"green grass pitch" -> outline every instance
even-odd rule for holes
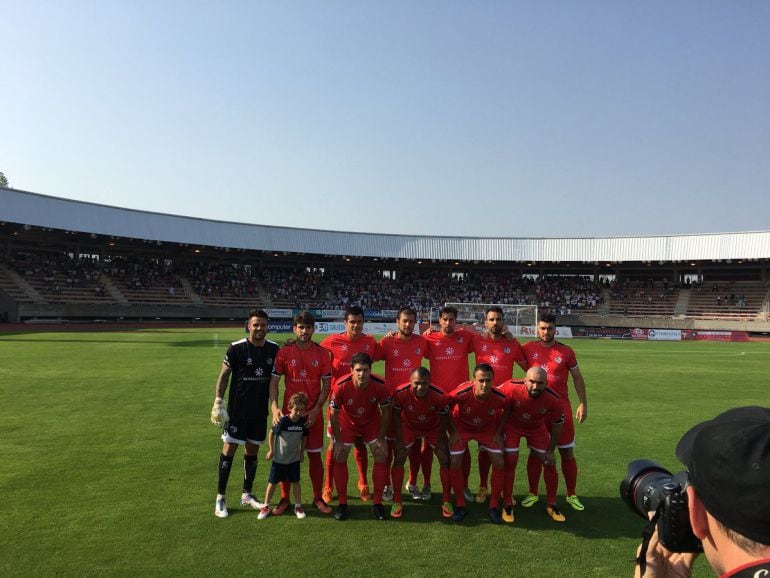
[[[528,510],[517,507],[515,525],[492,526],[485,518],[486,505],[470,505],[470,515],[461,526],[441,519],[437,495],[431,503],[407,503],[402,520],[375,521],[367,504],[351,499],[352,519],[340,524],[308,507],[309,516],[303,522],[289,515],[258,522],[256,512],[239,508],[240,466],[234,467],[227,495],[231,516],[223,521],[213,516],[217,457],[221,448],[218,432],[208,421],[216,378],[227,343],[242,336],[242,329],[144,330],[113,332],[0,334],[0,388],[3,404],[0,426],[0,575],[277,575],[281,573],[326,576],[629,576],[642,523],[617,496],[629,460],[646,456],[677,472],[674,447],[680,435],[693,424],[730,407],[750,404],[769,405],[769,344],[628,342],[572,339],[589,392],[588,422],[577,426],[578,492],[587,509],[575,513],[561,500],[567,523],[558,525],[545,516],[542,503]],[[269,465],[260,460],[254,494],[262,496]],[[516,496],[526,491],[523,458],[517,471]],[[712,576],[704,559],[697,561],[695,576]],[[303,494],[310,496],[307,468],[303,466]],[[438,469],[434,468],[433,490],[439,488]],[[478,483],[473,465],[471,487]]]

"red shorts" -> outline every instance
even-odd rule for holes
[[[549,433],[544,426],[535,430],[524,430],[506,425],[503,432],[504,438],[505,452],[509,453],[518,452],[520,442],[522,437],[527,440],[527,446],[531,449],[543,453],[546,451],[551,440]]]
[[[558,442],[558,447],[561,448],[575,447],[575,433],[572,409],[569,399],[563,399],[563,406],[564,422]]]
[[[439,440],[438,427],[428,431],[422,431],[411,429],[407,423],[402,422],[403,443],[407,448],[414,444],[417,439],[421,437],[425,439],[430,446],[435,448]]]
[[[376,419],[364,425],[357,425],[340,419],[339,423],[341,440],[345,445],[353,445],[356,438],[360,436],[366,444],[370,444],[378,439],[380,432],[380,420]]]
[[[460,435],[460,440],[450,447],[450,453],[454,455],[464,453],[467,448],[468,441],[475,440],[478,444],[480,449],[484,449],[493,453],[502,453],[502,448],[494,441],[495,428],[491,428],[479,431],[468,431],[456,426],[457,431]]]
[[[308,434],[306,442],[306,451],[313,453],[316,452],[321,452],[323,448],[323,442],[324,428],[323,413],[318,413],[318,419],[308,429]]]

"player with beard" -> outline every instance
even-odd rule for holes
[[[386,335],[379,343],[379,355],[385,362],[385,377],[387,385],[394,387],[407,382],[411,373],[414,369],[422,366],[422,359],[428,355],[428,346],[424,337],[414,333],[417,315],[412,307],[403,307],[398,312],[396,320],[397,332]],[[431,496],[430,479],[433,460],[433,448],[420,438],[409,450],[410,473],[406,488],[412,498],[429,500]],[[388,433],[389,449],[388,464],[393,462],[393,435],[392,424]],[[422,464],[424,483],[423,492],[419,491],[416,485],[417,475]],[[384,501],[393,501],[394,488],[389,485],[384,490]],[[400,487],[396,491],[400,496]]]
[[[475,367],[473,374],[473,380],[460,385],[450,393],[450,402],[452,406],[449,428],[450,474],[456,499],[456,506],[452,519],[459,522],[465,518],[464,478],[462,469],[463,457],[469,441],[474,439],[478,444],[480,449],[489,453],[492,466],[489,518],[495,524],[501,523],[500,513],[497,508],[504,480],[504,469],[502,428],[510,409],[510,403],[506,395],[493,386],[494,372],[488,364],[482,364]]]
[[[215,516],[222,518],[228,517],[225,495],[234,456],[239,445],[244,445],[244,478],[241,505],[260,510],[264,505],[252,496],[253,483],[256,473],[259,447],[266,440],[269,390],[270,377],[279,346],[275,343],[266,339],[268,328],[268,316],[265,311],[255,309],[249,312],[246,325],[248,337],[231,343],[224,358],[215,388],[215,400],[211,413],[211,422],[222,428],[223,447],[218,466],[218,492],[215,504]],[[229,381],[228,407],[224,407],[223,398]]]
[[[487,363],[494,369],[494,385],[497,386],[513,378],[514,368],[517,363],[525,372],[527,368],[526,359],[522,348],[517,339],[505,331],[504,322],[504,313],[501,307],[492,304],[485,311],[485,334],[474,336],[472,348],[475,355],[475,364]],[[478,464],[480,484],[476,499],[477,503],[484,503],[488,494],[488,486],[487,482],[490,468],[489,453],[480,451],[478,455]]]
[[[371,373],[372,360],[366,353],[356,353],[350,361],[351,371],[346,377],[339,380],[335,386],[329,406],[331,410],[330,422],[333,436],[334,478],[338,493],[338,508],[334,516],[336,520],[345,520],[348,516],[347,498],[348,466],[347,461],[350,450],[357,438],[361,438],[371,450],[374,458],[373,475],[374,490],[372,499],[374,516],[379,520],[387,519],[382,504],[382,494],[388,475],[386,461],[388,451],[385,436],[389,424],[391,412],[391,401],[390,392],[383,378]]]
[[[468,357],[473,345],[474,333],[456,327],[458,310],[451,306],[446,306],[439,311],[439,331],[428,330],[423,335],[428,343],[428,354],[432,379],[432,383],[447,393],[451,392],[458,386],[468,380]],[[466,454],[463,460],[463,473],[465,482],[464,495],[465,500],[470,501],[475,498],[466,485],[470,472],[471,462],[470,451],[466,449]]]
[[[451,517],[453,513],[451,501],[451,481],[449,471],[449,457],[446,433],[448,424],[448,408],[449,398],[438,388],[431,384],[431,375],[427,368],[420,366],[412,371],[408,382],[398,387],[393,395],[393,425],[395,458],[391,472],[395,493],[390,517],[400,518],[403,514],[401,486],[404,475],[404,466],[408,450],[422,439],[435,454],[440,464],[440,473],[442,485],[442,516]]]
[[[581,511],[585,509],[576,494],[576,486],[578,470],[574,455],[575,433],[572,409],[569,398],[568,380],[571,375],[574,388],[579,400],[574,416],[580,424],[587,419],[587,403],[585,383],[572,348],[556,340],[556,316],[549,312],[542,312],[538,318],[537,331],[538,339],[527,343],[523,347],[529,367],[539,366],[545,370],[548,376],[548,387],[554,390],[561,398],[565,420],[558,443],[562,471],[566,487],[566,501],[574,510]],[[522,506],[530,507],[538,501],[538,492],[537,483],[539,479],[542,461],[531,453],[527,465],[530,486],[529,495],[522,500]]]
[[[289,414],[289,401],[294,394],[304,393],[307,398],[305,403],[308,434],[306,444],[309,474],[313,489],[313,506],[326,515],[333,511],[322,497],[323,478],[324,470],[321,458],[324,432],[323,407],[330,393],[331,363],[329,352],[311,339],[315,328],[315,318],[309,311],[303,311],[294,316],[293,329],[296,340],[282,348],[277,354],[270,382],[270,398],[273,426],[278,425],[282,417]],[[281,499],[273,510],[274,515],[281,515],[289,504],[290,483],[281,482]],[[284,391],[282,408],[278,406],[278,387],[282,376],[284,380]]]
[[[513,504],[513,488],[521,438],[525,438],[531,454],[543,462],[547,496],[547,505],[546,512],[554,521],[564,522],[565,518],[558,508],[556,497],[558,482],[554,453],[563,423],[562,404],[557,394],[547,387],[547,375],[541,367],[532,367],[527,371],[524,381],[510,380],[500,385],[499,389],[505,393],[511,401],[511,412],[503,427],[505,450],[505,479],[503,487],[503,505],[502,520],[508,523],[514,523]]]
[[[363,332],[364,324],[364,310],[358,306],[350,306],[345,313],[345,332],[328,336],[321,342],[321,346],[328,350],[332,357],[332,393],[338,381],[349,375],[351,367],[351,359],[357,353],[365,353],[373,359],[380,359],[379,348],[375,339]],[[362,440],[356,439],[354,454],[359,477],[358,486],[362,500],[367,501],[372,498],[367,479],[368,457],[366,448]],[[327,447],[326,464],[326,476],[323,492],[323,500],[328,503],[332,500],[332,486],[334,462],[332,444]]]

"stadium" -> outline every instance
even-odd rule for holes
[[[6,188],[0,190],[0,316],[0,373],[8,409],[2,427],[4,509],[0,568],[3,574],[250,574],[286,567],[285,549],[296,552],[294,572],[300,575],[462,576],[489,573],[535,576],[628,576],[642,523],[618,497],[618,485],[630,460],[645,457],[679,471],[672,451],[682,430],[731,406],[767,404],[770,236],[769,231],[658,237],[578,238],[479,238],[389,235],[274,227],[268,225],[214,221],[92,204]],[[434,503],[407,503],[405,518],[378,525],[363,504],[353,499],[354,518],[343,526],[313,513],[302,523],[288,516],[256,522],[256,513],[234,507],[226,528],[211,513],[218,435],[206,421],[216,373],[227,344],[243,336],[244,315],[255,306],[270,314],[270,338],[282,344],[297,310],[312,309],[319,321],[317,335],[338,330],[345,306],[362,305],[370,332],[380,336],[392,327],[396,311],[405,304],[417,309],[424,330],[435,318],[435,311],[447,302],[528,305],[556,312],[560,336],[576,350],[588,390],[591,417],[577,428],[580,493],[586,512],[567,511],[567,523],[556,526],[537,508],[518,511],[515,525],[491,526],[479,506],[461,526],[443,522]],[[531,322],[524,320],[513,328],[523,342],[534,336]],[[249,538],[235,548],[219,542],[222,532]],[[259,463],[256,485],[261,491],[269,468]],[[693,576],[711,576],[705,560],[698,561]],[[526,493],[520,472],[514,494]]]
[[[447,302],[533,304],[559,312],[562,324],[592,336],[645,338],[649,329],[684,331],[685,338],[745,339],[769,332],[768,265],[770,261],[770,231],[659,237],[592,238],[483,238],[406,236],[283,228],[252,224],[219,222],[86,203],[2,188],[1,237],[4,247],[0,271],[0,315],[11,323],[154,322],[207,323],[239,319],[246,307],[258,306],[270,311],[273,319],[289,320],[298,308],[313,309],[323,320],[337,320],[347,303],[364,306],[369,320],[390,321],[400,305],[412,305],[426,321],[431,311]],[[340,290],[352,278],[358,286]]]

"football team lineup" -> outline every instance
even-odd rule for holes
[[[434,453],[430,500],[414,499],[408,490],[409,455],[404,463],[403,518],[383,523],[373,519],[372,500],[361,502],[354,454],[349,461],[348,521],[339,523],[311,506],[313,492],[306,454],[299,480],[307,519],[300,521],[288,512],[261,522],[252,506],[240,507],[242,469],[239,449],[228,493],[229,518],[223,521],[211,515],[218,454],[223,446],[213,425],[201,423],[201,407],[211,407],[213,385],[227,347],[245,335],[243,320],[227,328],[144,327],[131,330],[52,331],[37,329],[0,335],[0,378],[7,407],[0,444],[8,465],[0,474],[5,494],[3,526],[11,529],[4,537],[0,567],[11,574],[23,566],[28,572],[65,573],[78,566],[84,574],[122,573],[167,574],[170,567],[185,574],[243,573],[257,556],[266,567],[282,567],[286,549],[296,552],[297,564],[333,575],[362,573],[394,576],[469,575],[509,568],[517,575],[623,576],[631,574],[631,559],[640,539],[641,521],[619,497],[618,486],[632,460],[650,457],[675,472],[680,466],[672,452],[678,439],[689,426],[737,405],[767,405],[768,343],[652,342],[582,338],[566,341],[574,350],[586,383],[591,416],[577,426],[575,454],[580,466],[577,493],[586,510],[578,513],[565,503],[562,474],[557,495],[566,523],[555,523],[545,512],[547,497],[541,480],[538,504],[526,509],[520,504],[529,494],[525,444],[513,487],[515,523],[490,524],[488,503],[466,502],[467,516],[460,524],[442,516],[440,464]],[[394,539],[416,546],[389,558],[387,569],[370,561],[361,548],[362,530],[371,544],[388,544]],[[264,460],[268,447],[261,447],[253,489],[257,500],[263,501],[272,462]],[[211,537],[223,535],[255,536],[252,546],[221,555],[221,542]],[[472,467],[468,485],[475,498],[479,488],[477,443],[471,441]],[[282,345],[297,335],[274,330],[266,338]],[[341,545],[332,558],[317,556],[328,548],[330,535]],[[710,576],[709,567],[698,559],[693,576]],[[30,453],[29,434],[36,429],[44,433]],[[385,377],[385,361],[375,361],[372,373]],[[476,359],[468,355],[465,378],[469,381]],[[368,455],[368,481],[373,493],[372,456]],[[278,402],[284,403],[284,381],[279,383]],[[416,485],[421,495],[424,483],[420,470]],[[523,380],[524,370],[516,366],[514,377]],[[380,331],[373,335],[378,343],[387,336]],[[382,500],[388,517],[393,503]],[[336,510],[336,487],[330,507]],[[315,333],[316,343],[328,336]],[[281,498],[277,489],[271,507]]]
[[[439,465],[441,516],[459,523],[467,516],[467,502],[487,503],[487,517],[492,524],[515,523],[513,490],[521,440],[529,449],[526,465],[529,492],[520,502],[525,509],[539,503],[540,476],[545,480],[545,514],[557,524],[567,521],[557,501],[557,454],[565,489],[564,501],[577,513],[586,509],[577,494],[578,468],[574,453],[575,423],[584,423],[589,412],[585,384],[573,349],[556,340],[556,316],[533,310],[537,339],[522,345],[507,328],[503,306],[474,306],[483,313],[483,333],[457,326],[460,310],[466,319],[469,313],[450,304],[438,311],[438,329],[416,334],[417,312],[408,306],[398,311],[394,330],[378,341],[364,332],[364,310],[354,305],[344,312],[344,332],[327,336],[320,345],[312,340],[316,318],[306,310],[293,318],[293,338],[282,348],[267,338],[268,315],[262,310],[248,312],[247,337],[229,345],[217,382],[211,421],[223,429],[214,514],[221,519],[229,516],[225,495],[236,450],[243,445],[243,487],[239,504],[259,510],[258,519],[284,514],[294,498],[294,515],[303,520],[306,516],[301,498],[300,465],[306,454],[313,495],[310,504],[320,513],[341,521],[348,519],[348,458],[353,448],[360,500],[372,503],[373,516],[378,520],[405,516],[403,489],[412,500],[431,501],[434,456]],[[267,443],[272,461],[264,500],[253,490],[260,448]],[[469,442],[476,442],[479,485],[475,495],[469,487],[472,460]],[[384,377],[371,373],[374,361],[384,361]],[[570,380],[577,398],[573,417],[568,388]],[[513,379],[516,364],[525,372],[524,379]],[[271,497],[280,486],[280,500],[271,508]],[[272,429],[266,429],[266,414],[271,413]],[[469,355],[474,359],[473,371],[468,373]],[[324,408],[328,399],[327,422],[324,428]],[[329,438],[323,462],[325,432]],[[369,483],[369,453],[373,464]],[[418,486],[418,474],[422,473],[422,490]],[[404,485],[406,459],[409,477]],[[383,503],[390,503],[389,515]],[[422,365],[427,358],[430,370]]]

